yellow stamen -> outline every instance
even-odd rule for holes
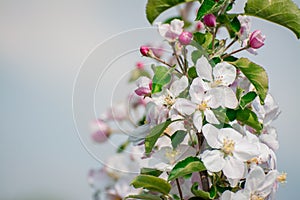
[[[176,156],[180,153],[178,151],[171,149],[169,150],[167,150],[165,154],[165,155],[168,159],[170,162],[170,164],[175,164],[176,162]]]
[[[234,149],[235,144],[233,140],[229,140],[224,138],[223,143],[223,147],[222,149],[225,154],[230,155],[231,155]]]
[[[207,109],[208,109],[207,101],[202,101],[201,104],[199,104],[197,108],[199,109],[197,110],[203,111]]]
[[[287,173],[282,173],[277,177],[277,181],[281,183],[285,183],[287,178]]]

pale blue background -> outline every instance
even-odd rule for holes
[[[73,124],[71,101],[73,81],[82,61],[95,46],[110,36],[125,30],[140,27],[150,27],[144,15],[145,0],[88,1],[30,0],[0,0],[0,90],[1,94],[0,105],[1,118],[0,135],[0,200],[44,199],[48,198],[54,200],[89,200],[91,192],[86,181],[86,176],[88,169],[100,165],[84,149],[80,143]],[[300,79],[300,41],[289,31],[276,25],[254,20],[253,28],[260,29],[267,36],[266,45],[259,51],[259,55],[251,58],[267,68],[271,82],[271,91],[280,104],[282,114],[275,124],[278,129],[281,147],[278,153],[279,169],[288,172],[288,183],[280,188],[277,199],[299,199],[298,191],[300,162],[299,155],[299,107],[300,97],[299,93]],[[122,45],[130,44],[131,40],[126,40]],[[109,91],[103,90],[104,97]],[[98,110],[104,110],[105,105]],[[295,3],[300,5],[299,0]]]

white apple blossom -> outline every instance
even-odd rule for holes
[[[277,137],[277,132],[275,128],[271,126],[271,123],[279,116],[280,112],[278,104],[277,104],[272,96],[273,95],[268,94],[266,97],[264,106],[263,104],[262,106],[258,97],[254,100],[252,105],[255,113],[256,113],[260,121],[264,124],[264,128],[261,133],[259,137],[261,141],[270,147],[271,149],[276,150],[279,148],[279,145]]]
[[[257,145],[249,142],[238,132],[231,128],[225,128],[219,129],[210,124],[206,124],[202,129],[203,130],[203,134],[209,146],[214,149],[204,151],[201,155],[202,160],[208,171],[213,172],[218,172],[222,170],[224,174],[227,178],[236,179],[240,179],[244,177],[245,173],[245,162],[258,155]]]
[[[264,171],[261,167],[257,166],[253,166],[250,171],[246,178],[246,181],[244,189],[239,191],[236,193],[234,193],[230,191],[226,191],[222,194],[221,199],[222,200],[266,200],[266,198],[270,195],[274,188],[278,174],[278,170],[271,170],[266,175]]]
[[[143,167],[154,168],[163,171],[170,171],[179,161],[184,159],[190,156],[195,156],[197,152],[196,149],[188,145],[182,144],[181,144],[175,149],[174,149],[170,146],[164,146],[152,154],[151,157],[146,159],[147,161]]]
[[[177,98],[188,86],[188,79],[186,76],[182,76],[180,79],[176,80],[170,85],[169,89],[163,89],[163,91],[159,93],[152,95],[153,102],[160,106],[165,106],[170,109],[175,103]]]
[[[171,42],[175,42],[176,40],[183,31],[184,22],[180,20],[176,19],[173,19],[170,24],[166,24],[158,23],[158,30],[161,36],[167,40],[167,41]]]
[[[180,113],[185,115],[189,115],[193,114],[193,122],[198,132],[200,132],[202,127],[203,115],[205,116],[207,121],[210,123],[214,124],[218,124],[219,122],[211,109],[211,108],[215,108],[219,107],[219,104],[217,104],[212,100],[215,98],[212,94],[206,93],[204,86],[203,87],[204,83],[201,78],[198,78],[194,79],[190,87],[189,93],[191,98],[191,101],[183,98],[178,99],[174,106],[175,109]]]
[[[204,56],[197,60],[196,66],[196,70],[199,77],[207,81],[204,85],[205,90],[210,94],[215,97],[211,100],[219,106],[235,109],[237,107],[238,103],[236,96],[232,89],[229,86],[235,81],[236,75],[236,70],[234,66],[226,62],[218,63],[213,69],[212,67]]]

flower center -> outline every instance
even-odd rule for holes
[[[197,108],[199,109],[197,110],[203,111],[207,109],[208,109],[207,101],[202,101],[201,104],[199,104]]]
[[[164,98],[164,102],[166,106],[170,107],[175,103],[175,99],[174,99],[169,95],[168,95]]]
[[[215,78],[214,82],[211,83],[211,87],[213,88],[218,86],[222,84],[223,82],[223,78],[225,78],[221,75],[216,77]]]
[[[165,155],[166,157],[169,161],[171,165],[175,164],[176,162],[176,157],[179,153],[178,151],[171,149],[170,149],[166,151]]]
[[[252,194],[250,200],[264,200],[264,198],[258,195],[254,194]]]
[[[281,183],[285,183],[287,178],[287,173],[282,173],[277,177],[277,181]]]
[[[234,149],[235,144],[233,140],[228,139],[224,139],[223,142],[223,147],[222,149],[224,153],[228,155],[232,154],[232,153]]]

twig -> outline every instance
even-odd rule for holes
[[[203,191],[207,191],[205,192],[209,191],[209,187],[208,174],[206,170],[204,171],[199,172],[200,177],[202,185],[202,187]],[[197,132],[198,144],[199,150],[201,149],[204,142],[204,137],[202,133],[203,132]]]
[[[179,182],[178,178],[176,178],[176,184],[178,189],[179,195],[181,200],[184,200],[181,188]]]
[[[245,47],[239,49],[232,52],[221,57],[223,59],[228,57],[234,54],[247,49],[249,48],[249,46],[245,46]]]

